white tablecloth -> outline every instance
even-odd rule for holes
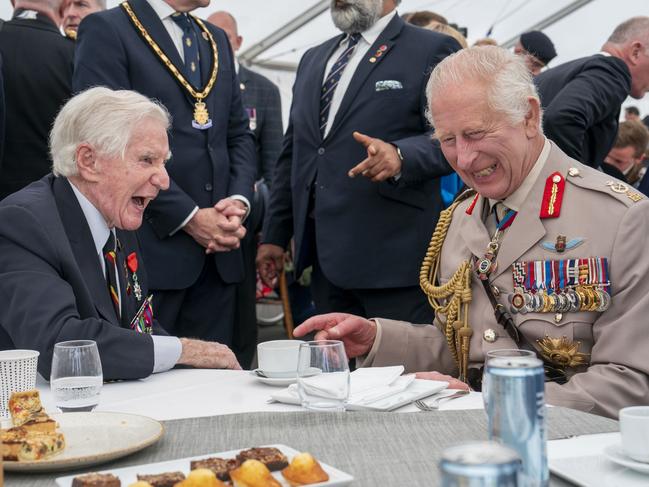
[[[103,385],[98,411],[109,411],[139,414],[162,420],[167,420],[251,412],[284,411],[300,411],[302,407],[276,403],[269,403],[270,393],[277,388],[259,382],[249,371],[186,369],[175,369],[170,371],[153,375],[143,380],[109,383]],[[459,398],[442,403],[441,410],[456,409],[478,409],[483,407],[481,393],[472,393],[468,396]],[[48,383],[39,378],[37,384],[45,409],[52,412],[57,410]],[[413,412],[418,410],[412,404],[396,410],[400,412]]]

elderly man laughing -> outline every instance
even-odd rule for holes
[[[0,308],[0,349],[24,348],[40,350],[39,373],[49,378],[52,348],[56,342],[77,339],[97,340],[105,379],[133,379],[169,369],[177,364],[208,368],[240,368],[232,352],[224,345],[168,336],[154,319],[146,284],[146,274],[133,231],[140,227],[145,207],[162,190],[168,188],[170,180],[164,165],[170,156],[167,133],[171,118],[164,107],[133,91],[115,91],[105,88],[93,88],[79,94],[65,104],[56,119],[49,139],[54,172],[0,202],[0,294],[3,304]]]
[[[433,326],[411,326],[403,322],[381,319],[369,320],[341,313],[313,317],[295,330],[296,337],[315,330],[318,338],[342,339],[351,357],[360,357],[363,365],[405,364],[408,371],[438,371],[424,375],[435,378],[448,374],[479,389],[482,365],[489,350],[523,348],[535,351],[546,364],[546,397],[548,402],[615,418],[621,407],[649,403],[649,364],[645,359],[649,341],[644,325],[649,308],[649,262],[643,254],[649,227],[649,201],[631,188],[566,156],[542,134],[540,100],[522,59],[493,46],[465,49],[443,60],[433,71],[427,88],[431,120],[445,156],[470,189],[441,215],[420,273],[420,284],[437,314]]]

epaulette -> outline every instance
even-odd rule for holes
[[[464,201],[464,200],[476,195],[476,191],[472,188],[467,187],[459,193],[454,200],[453,203],[458,203]]]
[[[600,192],[608,195],[628,207],[648,198],[630,185],[612,177],[600,171],[587,167],[569,167],[566,180],[572,184],[583,188]]]

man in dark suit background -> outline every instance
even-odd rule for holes
[[[173,157],[169,165],[170,185],[147,209],[139,234],[151,281],[158,318],[170,333],[182,336],[195,336],[231,345],[234,327],[235,285],[243,280],[244,272],[239,243],[245,232],[242,222],[250,207],[255,173],[254,139],[243,109],[231,50],[224,32],[187,14],[192,10],[208,4],[207,0],[131,0],[126,4],[87,16],[79,26],[73,86],[77,90],[96,85],[136,90],[163,103],[171,113],[173,122],[170,144]]]
[[[4,153],[0,162],[0,199],[18,190],[48,173],[50,168],[47,137],[53,121],[62,104],[70,97],[74,49],[74,44],[61,35],[58,26],[61,20],[60,10],[63,0],[16,0],[13,18],[9,21],[3,22],[0,31],[0,55],[3,60],[2,72],[6,105],[5,120]]]
[[[418,285],[419,268],[440,209],[439,176],[450,173],[450,169],[432,138],[426,119],[426,82],[432,68],[442,59],[461,47],[450,37],[408,25],[396,14],[396,0],[359,0],[340,2],[333,0],[331,6],[334,24],[344,33],[306,52],[298,67],[288,128],[272,187],[269,215],[258,254],[258,265],[262,277],[271,285],[282,265],[283,253],[291,237],[295,235],[297,276],[307,266],[313,264],[312,292],[318,312],[336,311],[355,312],[363,316],[397,316],[405,312],[414,322],[423,323],[432,318],[432,311]]]
[[[208,368],[239,368],[231,350],[221,344],[169,337],[154,319],[148,298],[146,274],[134,231],[141,225],[145,208],[158,193],[170,185],[165,165],[170,155],[167,134],[170,123],[168,112],[163,107],[132,91],[114,91],[104,88],[92,88],[71,99],[56,117],[51,136],[53,172],[0,202],[0,294],[4,297],[0,310],[0,349],[26,348],[40,351],[39,372],[49,379],[53,345],[60,341],[90,339],[97,341],[105,379],[136,379],[182,364]]]
[[[254,132],[257,160],[257,168],[256,179],[258,184],[270,185],[276,162],[281,150],[283,131],[281,115],[281,101],[278,88],[267,78],[236,63],[241,90],[242,102],[249,119],[249,129]],[[256,349],[257,335],[256,296],[256,273],[255,262],[258,236],[263,218],[264,208],[260,192],[264,189],[258,188],[255,193],[251,214],[247,222],[247,233],[241,243],[241,249],[244,261],[245,279],[237,285],[236,295],[236,320],[237,325],[233,341],[233,348],[240,362],[245,366],[251,362]],[[225,30],[234,54],[238,51],[244,39],[239,34],[236,19],[228,12],[218,11],[208,17],[207,21]]]
[[[599,168],[615,141],[622,102],[629,96],[640,100],[649,89],[649,17],[634,17],[618,25],[602,48],[601,53],[562,64],[544,72],[535,78],[544,111],[543,127],[546,135],[552,140],[569,156],[587,165]]]

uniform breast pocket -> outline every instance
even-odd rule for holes
[[[579,351],[590,350],[593,342],[592,333],[593,324],[599,314],[595,312],[555,313],[543,313],[529,312],[524,314],[518,313],[513,315],[515,324],[528,340],[538,347],[537,341],[547,337],[559,339],[566,337],[563,345],[555,345],[568,347],[576,342],[580,343]]]

